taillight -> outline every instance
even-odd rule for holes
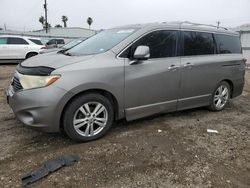
[[[243,61],[246,66],[247,64],[248,63],[246,58],[243,58]]]

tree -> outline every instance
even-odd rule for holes
[[[58,24],[54,26],[56,27],[54,28],[62,28],[62,25]]]
[[[43,28],[45,28],[45,18],[42,16],[39,17],[39,22],[41,23]]]
[[[87,22],[89,26],[89,29],[92,24],[93,22],[93,19],[90,17],[88,17]]]
[[[65,29],[67,26],[68,17],[64,15],[62,17],[62,22],[63,22]]]

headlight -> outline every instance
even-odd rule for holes
[[[45,87],[50,85],[60,78],[60,75],[41,76],[22,75],[19,79],[20,79],[20,82],[24,90],[25,89],[31,89],[36,88]]]

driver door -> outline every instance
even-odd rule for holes
[[[158,113],[171,111],[175,111],[177,106],[177,96],[179,88],[180,76],[180,57],[177,57],[178,31],[158,30],[159,31],[154,31],[146,35],[137,41],[130,47],[121,54],[121,57],[125,57],[125,74],[125,111],[127,120],[131,120],[147,116]],[[139,61],[135,63],[131,64],[131,60],[134,60],[132,55],[137,47],[142,45],[150,47],[150,58],[147,60]]]

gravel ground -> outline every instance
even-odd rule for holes
[[[128,123],[123,121],[118,122],[105,137],[93,142],[78,144],[59,134],[49,134],[36,131],[26,127],[16,120],[11,110],[6,103],[5,90],[15,69],[15,65],[1,65],[0,70],[0,179],[0,187],[21,187],[21,176],[37,168],[44,162],[64,154],[78,154],[81,158],[80,162],[64,168],[33,184],[32,187],[140,187],[250,187],[250,70],[246,74],[246,83],[243,95],[232,100],[224,111],[215,113],[202,108],[156,116]],[[219,130],[219,134],[207,133],[207,128]]]

